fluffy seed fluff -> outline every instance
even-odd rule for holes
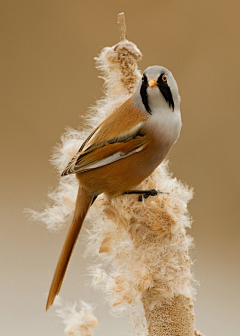
[[[93,330],[98,326],[98,319],[94,316],[93,311],[94,309],[88,304],[82,301],[78,304],[75,303],[72,307],[68,305],[64,304],[62,300],[58,298],[56,305],[59,307],[56,311],[57,315],[61,318],[63,322],[66,326],[65,330],[64,330],[67,336],[93,336]]]
[[[88,243],[86,253],[95,256],[101,264],[92,265],[90,271],[93,277],[93,286],[102,288],[108,295],[108,299],[113,312],[118,313],[127,310],[135,323],[135,334],[142,335],[183,335],[187,336],[201,335],[195,328],[195,320],[192,301],[194,292],[192,284],[191,262],[189,251],[193,239],[186,234],[186,229],[192,225],[187,209],[187,205],[192,196],[192,190],[172,176],[168,170],[168,164],[166,160],[140,185],[138,189],[158,189],[165,193],[154,197],[150,197],[142,202],[138,202],[138,196],[132,195],[127,195],[111,198],[101,195],[90,209],[88,216],[92,223],[91,228],[88,232]],[[129,41],[123,41],[112,47],[104,48],[96,60],[104,82],[105,97],[99,101],[90,110],[85,120],[86,127],[78,130],[68,128],[61,139],[62,143],[56,148],[51,161],[60,173],[77,151],[91,129],[95,128],[99,123],[132,94],[141,75],[136,63],[143,57],[137,47]],[[48,196],[52,202],[41,214],[31,210],[32,219],[41,220],[52,230],[61,228],[70,218],[73,212],[77,190],[77,182],[75,176],[72,175],[59,179],[59,187]],[[67,335],[80,335],[77,330]]]

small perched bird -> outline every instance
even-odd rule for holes
[[[99,194],[103,193],[112,196],[139,192],[132,189],[138,185],[153,172],[166,156],[172,146],[178,139],[181,128],[180,98],[177,84],[171,72],[162,66],[150,66],[144,71],[143,75],[136,88],[135,93],[120,106],[95,129],[89,136],[63,172],[62,176],[75,173],[79,181],[79,186],[73,219],[66,238],[55,272],[50,289],[46,307],[47,311],[52,304],[61,287],[64,276],[75,244],[83,222],[89,208]],[[147,194],[154,195],[151,191],[143,191]]]

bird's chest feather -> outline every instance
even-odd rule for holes
[[[179,110],[175,110],[173,111],[169,109],[158,109],[160,110],[155,110],[151,116],[149,116],[147,123],[147,128],[152,141],[157,148],[162,151],[162,150],[167,153],[170,149],[172,145],[176,142],[179,136],[181,128],[181,115]]]

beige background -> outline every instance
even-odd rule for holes
[[[170,154],[171,168],[175,176],[193,186],[196,194],[189,207],[195,223],[189,233],[195,238],[196,248],[192,254],[195,264],[195,274],[200,283],[195,308],[198,328],[207,336],[239,336],[240,301],[239,232],[240,199],[239,158],[240,85],[239,56],[239,15],[240,5],[239,0],[220,1],[166,0],[131,1],[31,0],[2,0],[0,5],[1,77],[1,142],[1,185],[0,286],[1,290],[0,309],[0,334],[6,336],[44,336],[63,335],[63,328],[53,309],[45,313],[46,296],[59,253],[67,230],[54,235],[50,233],[41,225],[28,223],[23,214],[24,207],[41,208],[40,204],[47,201],[46,192],[57,183],[56,175],[48,161],[53,146],[57,143],[66,125],[76,127],[82,121],[77,117],[81,113],[86,113],[88,107],[102,95],[101,88],[102,82],[92,60],[100,51],[103,46],[111,46],[118,42],[117,12],[126,12],[129,39],[136,43],[145,56],[139,66],[143,71],[148,65],[161,64],[171,69],[179,85],[182,101],[183,128],[180,139]],[[67,300],[81,299],[101,304],[95,311],[101,323],[95,335],[120,335],[129,330],[126,318],[114,319],[109,314],[100,294],[92,293],[87,286],[85,262],[81,255],[84,249],[83,242],[79,241],[61,295]]]

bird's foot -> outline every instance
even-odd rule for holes
[[[159,194],[168,194],[170,193],[166,193],[155,189],[150,189],[152,190],[132,190],[124,192],[123,195],[126,194],[138,194],[140,195],[138,199],[141,203],[144,199],[146,199],[150,196],[155,196]]]

